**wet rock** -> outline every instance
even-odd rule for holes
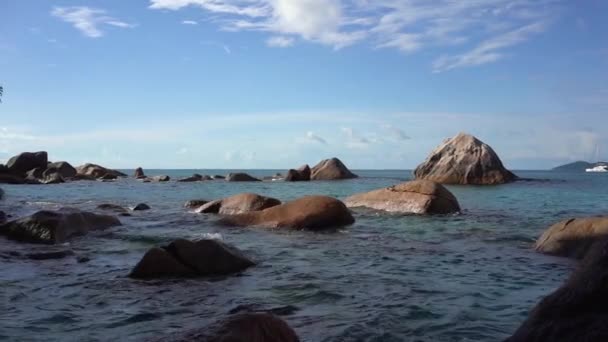
[[[574,342],[584,341],[589,342],[599,342],[608,341],[608,330],[605,325],[608,320],[608,239],[602,238],[593,244],[577,269],[561,287],[540,301],[530,313],[527,319],[518,329],[513,336],[505,341],[510,342],[543,342],[547,341]]]
[[[170,277],[185,277],[219,275],[225,275],[241,271],[255,264],[248,259],[237,249],[217,240],[207,240],[191,241],[179,239],[172,242],[167,246],[162,248],[153,248],[149,250],[135,267],[129,276],[133,278],[140,278],[144,279]]]
[[[95,181],[96,179],[95,177],[87,175],[80,174],[76,174],[75,176],[70,179],[73,181]]]
[[[203,205],[208,203],[210,201],[202,199],[197,199],[199,200],[191,200],[187,201],[184,205],[184,207],[194,209],[192,208],[197,208]]]
[[[345,204],[349,207],[364,207],[391,212],[422,214],[446,214],[458,212],[461,210],[458,202],[454,195],[442,185],[434,182],[422,180],[416,180],[399,184],[394,186],[365,193],[357,194],[349,197],[345,200]]]
[[[417,179],[422,179],[429,180],[444,184],[461,184],[490,185],[501,184],[514,181],[518,178],[511,172],[504,167],[499,157],[490,146],[482,142],[473,136],[468,134],[461,133],[456,136],[447,140],[433,151],[425,161],[415,169],[414,174]]]
[[[78,175],[82,175],[89,176],[94,178],[103,179],[115,179],[119,177],[126,177],[127,175],[119,171],[106,168],[96,164],[88,163],[83,165],[76,168]]]
[[[150,206],[145,203],[140,203],[133,207],[133,211],[139,211],[150,210],[151,208]]]
[[[224,215],[237,214],[266,209],[281,204],[281,202],[274,198],[267,197],[252,193],[242,193],[222,199],[206,203],[198,208],[195,212],[200,213],[216,213]]]
[[[57,184],[64,183],[65,181],[62,176],[58,173],[53,173],[49,175],[44,177],[41,181],[42,184]]]
[[[116,180],[118,178],[115,174],[111,174],[107,173],[109,174],[105,174],[97,179],[104,181],[109,181]]]
[[[276,315],[285,316],[291,315],[300,310],[299,308],[294,306],[290,305],[279,307],[267,308],[261,305],[257,304],[247,304],[245,305],[239,305],[228,312],[230,315],[241,313],[245,313],[262,312],[271,313]]]
[[[70,256],[74,255],[74,252],[71,250],[61,250],[59,251],[42,252],[34,253],[30,253],[25,256],[28,258],[34,260],[42,260],[61,259]]]
[[[24,152],[20,154],[9,159],[6,165],[9,172],[16,175],[24,175],[28,171],[33,169],[40,168],[43,170],[46,169],[48,162],[48,157],[47,152],[42,151],[40,152]]]
[[[2,224],[7,221],[7,216],[5,212],[4,211],[0,211],[0,224]]]
[[[101,215],[89,212],[83,212],[75,209],[67,208],[56,211],[51,211],[47,210],[39,211],[29,216],[25,217],[6,223],[0,227],[0,235],[3,235],[10,239],[27,242],[52,244],[65,242],[74,236],[87,234],[90,231],[99,230],[103,230],[110,227],[121,225],[120,221],[115,216]]]
[[[323,196],[306,196],[284,204],[276,206],[260,211],[255,211],[241,214],[224,216],[220,221],[220,223],[231,226],[260,226],[270,228],[281,228],[315,230],[322,230],[331,229],[348,225],[354,223],[354,219],[347,207],[340,201],[334,198]]]
[[[170,181],[170,177],[166,175],[161,175],[157,176],[149,177],[148,179],[153,182],[166,182]]]
[[[199,174],[193,174],[192,176],[185,178],[179,179],[178,182],[194,182],[201,181],[203,180],[203,176]]]
[[[608,237],[608,217],[590,217],[588,218],[575,218],[564,220],[555,224],[546,230],[536,242],[535,249],[540,252],[547,254],[555,255],[580,259],[584,257],[592,245],[597,241]]]
[[[127,213],[128,211],[126,208],[116,204],[106,203],[105,203],[97,206],[96,208],[100,210],[112,211],[118,213]]]
[[[311,170],[308,164],[302,166],[296,170],[292,169],[288,170],[287,174],[285,178],[285,181],[289,182],[302,181],[310,181],[311,175]]]
[[[225,177],[221,175],[214,175],[212,178],[215,180],[221,180],[225,179]]]
[[[134,178],[139,179],[141,179],[146,178],[146,177],[142,168],[140,167],[138,167],[134,172]]]
[[[56,174],[60,175],[64,179],[69,179],[75,177],[78,171],[69,163],[64,161],[49,163],[46,168],[42,175],[43,178],[51,176],[52,174]]]
[[[4,192],[0,187],[0,199],[1,201],[4,197]]]
[[[226,180],[226,181],[231,182],[249,182],[262,181],[245,173],[231,173],[227,175]]]
[[[29,179],[38,179],[43,177],[43,174],[45,170],[45,168],[38,167],[25,172],[25,177]]]
[[[313,167],[311,171],[311,180],[335,180],[357,178],[358,176],[354,174],[337,158],[333,158],[329,159],[323,160]]]

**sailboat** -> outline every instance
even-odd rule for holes
[[[608,165],[602,163],[602,164],[594,166],[594,167],[586,169],[586,172],[591,173],[603,173],[608,172]],[[599,145],[596,145],[596,160],[599,160]]]

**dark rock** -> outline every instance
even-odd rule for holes
[[[80,263],[85,263],[90,261],[91,259],[89,257],[85,256],[81,256],[77,258],[77,262]]]
[[[58,174],[65,179],[69,179],[75,177],[78,171],[69,163],[64,161],[59,161],[61,162],[56,162],[48,164],[47,169],[43,172],[42,177],[47,177],[53,174]]]
[[[114,226],[121,225],[120,221],[114,216],[100,215],[88,212],[82,212],[78,210],[69,208],[65,208],[58,211],[49,211],[47,210],[39,211],[29,216],[12,221],[0,226],[0,235],[3,235],[10,239],[27,242],[52,244],[65,242],[73,236],[82,235],[94,230],[102,230]]]
[[[187,201],[184,205],[184,207],[189,208],[197,208],[209,202],[208,200],[198,199],[200,200],[193,200]]]
[[[345,201],[346,205],[350,207],[364,207],[391,212],[422,214],[446,214],[458,212],[460,211],[459,203],[452,193],[440,184],[434,182],[422,180],[416,180],[365,193],[358,194],[348,197]]]
[[[418,166],[414,172],[416,179],[422,179],[429,180],[444,184],[461,184],[490,185],[501,184],[515,181],[517,178],[514,174],[506,169],[498,156],[491,147],[471,135],[460,133],[456,137],[446,140],[443,144],[436,148],[422,164]]]
[[[192,176],[185,178],[179,179],[178,182],[194,182],[201,181],[203,180],[203,176],[199,174],[193,174]]]
[[[142,211],[151,209],[150,206],[145,203],[138,203],[133,209],[133,211]]]
[[[535,249],[540,252],[547,254],[576,258],[581,259],[586,255],[592,245],[599,240],[601,240],[608,236],[608,217],[591,217],[587,218],[574,218],[561,221],[548,228],[536,242]]]
[[[577,269],[561,287],[540,301],[530,313],[527,319],[507,342],[543,342],[548,341],[571,342],[601,342],[608,341],[608,330],[605,325],[608,320],[608,239],[604,238],[595,242]]]
[[[76,174],[75,176],[70,179],[73,181],[82,181],[80,180],[87,181],[92,181],[96,180],[96,178],[92,176],[80,174]]]
[[[281,203],[278,199],[263,196],[251,193],[242,193],[219,200],[209,202],[199,207],[196,211],[198,213],[217,213],[225,215],[232,214],[237,214],[266,209],[281,204]]]
[[[260,181],[262,180],[253,177],[245,173],[231,173],[227,175],[226,180],[226,181],[231,182],[247,182],[256,181]]]
[[[0,211],[0,224],[4,224],[2,223],[6,222],[7,217],[5,212],[4,211]]]
[[[203,329],[192,330],[185,333],[179,334],[158,339],[155,341],[174,342],[189,342],[193,341],[216,342],[299,342],[300,340],[294,330],[285,322],[276,316],[268,313],[247,313],[230,316],[226,320],[217,322]]]
[[[149,250],[135,267],[129,276],[133,278],[144,278],[142,279],[169,277],[184,277],[218,275],[224,275],[241,271],[255,264],[236,249],[217,240],[209,240],[191,241],[179,239],[162,248],[153,248]]]
[[[26,182],[25,178],[24,177],[11,174],[4,173],[0,173],[0,183],[9,184],[25,184]]]
[[[48,162],[48,157],[47,152],[42,151],[40,152],[24,152],[20,154],[9,159],[6,165],[10,173],[17,175],[24,175],[28,171],[37,168],[42,168],[42,170],[46,169]]]
[[[225,179],[225,177],[221,175],[214,175],[212,178],[216,180],[223,179]]]
[[[306,196],[290,202],[260,211],[254,211],[246,213],[226,216],[220,220],[220,223],[232,226],[259,226],[271,228],[283,228],[296,229],[319,230],[331,229],[352,224],[355,220],[346,206],[340,201],[334,198],[323,196]]]
[[[0,187],[0,200],[4,198],[4,192]]]
[[[103,181],[106,181],[115,180],[119,177],[114,174],[107,173],[102,176],[97,179],[99,179]]]
[[[141,167],[137,167],[139,168],[135,169],[134,176],[134,178],[139,179],[141,179],[146,178],[146,177],[142,168]]]
[[[357,178],[358,176],[354,174],[337,158],[332,158],[330,159],[323,160],[311,169],[311,173],[310,180],[335,180]]]
[[[287,174],[285,178],[285,181],[291,182],[300,181],[310,181],[311,175],[311,170],[308,164],[301,166],[300,168],[296,170],[292,169],[288,170]]]

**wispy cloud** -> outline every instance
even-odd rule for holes
[[[202,41],[201,44],[210,46],[214,46],[219,48],[223,50],[226,54],[232,54],[232,52],[231,48],[227,45],[220,42],[212,41]]]
[[[326,140],[318,135],[311,131],[309,131],[308,133],[307,131],[306,138],[307,140],[319,143],[326,145],[328,144]]]
[[[547,27],[547,23],[543,22],[537,22],[503,34],[480,43],[477,47],[472,50],[465,53],[453,56],[443,56],[437,59],[433,64],[433,72],[440,72],[462,67],[469,67],[494,62],[504,57],[504,55],[501,51],[508,47],[518,44],[527,40],[533,35],[543,32]]]
[[[97,38],[103,36],[104,34],[100,27],[106,25],[122,28],[132,28],[134,25],[114,18],[107,15],[105,10],[83,6],[76,6],[72,7],[54,7],[51,13],[53,16],[57,17],[66,22],[72,24],[75,28],[83,33],[86,37]]]
[[[364,148],[371,144],[370,140],[355,133],[354,129],[349,127],[342,127],[341,130],[346,137],[347,138],[346,142],[346,146],[350,148]]]
[[[265,43],[271,47],[285,47],[295,45],[296,39],[330,46],[337,49],[364,42],[376,48],[393,48],[405,53],[414,53],[424,49],[441,47],[448,50],[457,49],[465,44],[476,47],[469,52],[449,53],[437,59],[433,66],[433,71],[445,71],[457,68],[484,64],[500,60],[505,54],[506,49],[521,43],[546,30],[549,23],[558,15],[562,0],[477,0],[465,1],[443,0],[426,1],[412,0],[251,0],[150,0],[150,9],[178,10],[188,6],[197,7],[214,14],[212,21],[225,31],[256,31],[270,34]]]
[[[272,47],[276,47],[283,48],[293,46],[295,40],[294,39],[290,37],[280,36],[274,36],[269,38],[266,42],[267,46]]]
[[[404,132],[404,131],[397,127],[390,124],[383,124],[381,127],[388,132],[391,136],[397,140],[403,141],[412,139]]]
[[[185,25],[198,25],[198,22],[193,20],[183,20],[181,23]]]

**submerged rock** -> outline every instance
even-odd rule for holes
[[[6,165],[9,172],[16,175],[24,175],[28,171],[33,169],[40,168],[43,170],[46,169],[48,162],[48,156],[47,152],[41,151],[39,152],[24,152],[9,159]]]
[[[76,168],[78,175],[90,176],[90,177],[102,179],[115,179],[119,177],[126,177],[127,175],[121,172],[116,170],[108,169],[99,165],[89,163],[83,165]]]
[[[345,201],[346,205],[350,207],[364,207],[391,212],[422,214],[446,214],[458,212],[460,211],[459,203],[452,193],[440,184],[434,182],[422,180],[416,180],[399,184],[394,186],[365,193],[358,194],[348,197]]]
[[[226,216],[219,221],[223,224],[234,226],[259,226],[271,228],[282,228],[316,230],[322,230],[335,228],[352,224],[355,220],[346,206],[340,201],[334,198],[323,196],[306,196],[284,204],[276,206],[260,211],[255,211],[247,213]]]
[[[281,201],[274,198],[267,197],[252,193],[242,193],[222,199],[209,202],[199,207],[196,211],[198,213],[217,213],[225,215],[232,214],[237,214],[266,209],[281,204]]]
[[[133,278],[141,278],[145,279],[169,277],[185,277],[219,275],[225,275],[241,271],[255,264],[235,248],[217,240],[207,240],[191,241],[179,239],[172,242],[167,246],[162,248],[153,248],[149,250],[135,267],[129,276]]]
[[[608,217],[591,217],[589,218],[574,218],[562,221],[555,224],[545,231],[537,241],[535,247],[537,251],[548,254],[582,259],[594,242],[608,237]]]
[[[102,215],[89,212],[83,212],[75,209],[65,208],[58,211],[49,211],[47,210],[39,211],[29,216],[12,221],[0,226],[0,235],[3,235],[10,239],[27,242],[52,244],[66,242],[69,238],[79,235],[84,235],[90,231],[95,230],[102,230],[111,227],[121,225],[120,221],[114,216]]]
[[[259,179],[251,176],[245,173],[231,173],[227,175],[226,180],[226,181],[231,182],[245,182],[258,181],[262,181]]]
[[[300,340],[294,330],[284,321],[275,315],[268,313],[246,313],[231,316],[224,320],[215,323],[202,329],[196,329],[183,333],[165,337],[155,340],[158,342],[189,342],[193,341],[210,342],[299,342]]]
[[[577,269],[561,287],[548,296],[542,299],[530,313],[528,318],[518,329],[513,336],[505,341],[509,342],[542,342],[549,341],[572,342],[601,342],[608,341],[608,330],[605,325],[608,320],[608,239],[604,238],[595,242]]]
[[[357,178],[358,176],[354,174],[337,158],[333,158],[329,159],[323,160],[316,165],[312,168],[311,173],[310,180],[335,180]]]
[[[468,134],[461,133],[456,136],[447,140],[442,144],[432,151],[428,158],[414,170],[414,174],[417,179],[422,179],[429,180],[444,184],[461,184],[488,185],[501,184],[514,181],[518,178],[511,172],[504,167],[500,159],[493,149],[473,136]]]
[[[184,205],[184,207],[189,208],[197,208],[203,205],[208,203],[210,201],[202,199],[197,199],[199,200],[191,200],[187,201]]]
[[[287,174],[285,178],[285,181],[289,182],[302,181],[310,181],[311,175],[311,170],[308,164],[306,164],[297,169],[298,170],[292,169],[288,170]]]
[[[166,182],[170,181],[170,177],[166,175],[161,175],[157,176],[149,177],[148,179],[154,182]]]
[[[150,206],[145,203],[139,203],[131,210],[136,211],[141,211],[150,210],[151,208]]]
[[[61,259],[70,256],[74,255],[74,252],[71,250],[61,250],[57,251],[40,252],[32,253],[27,253],[26,257],[33,260],[42,260]]]
[[[100,210],[104,210],[111,211],[119,213],[127,213],[128,211],[126,208],[116,204],[109,203],[105,203],[97,206],[96,208]]]

